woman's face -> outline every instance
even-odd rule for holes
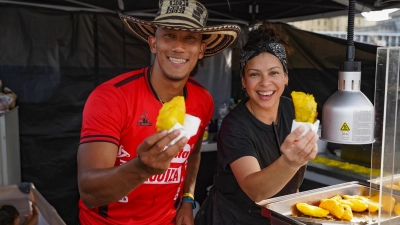
[[[256,108],[261,108],[269,111],[272,110],[277,110],[279,103],[280,98],[284,90],[285,86],[288,82],[288,77],[286,73],[285,75],[284,69],[282,64],[278,58],[272,54],[265,52],[258,55],[247,62],[244,68],[244,75],[242,78],[242,85],[246,90],[252,104]]]

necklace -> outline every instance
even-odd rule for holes
[[[255,118],[266,124],[268,124],[268,123],[264,121],[263,117],[259,118],[257,116],[255,113],[255,111],[253,110],[251,102],[249,100],[248,104],[250,105],[250,111]],[[279,116],[279,112],[278,111],[276,118],[277,119],[272,120],[272,124],[276,124],[278,120]]]
[[[156,95],[158,99],[161,103],[163,106],[164,103],[159,97],[157,94]]]
[[[153,86],[150,79],[152,70],[152,66],[149,70],[148,82],[153,93],[156,97],[159,102],[163,105],[165,102],[161,100],[161,99],[158,95]],[[185,97],[186,99],[186,85],[181,92],[181,94],[180,95]]]
[[[148,80],[149,83],[152,91],[153,91],[154,94],[161,103],[163,105],[164,103],[160,98],[154,89],[150,79],[152,71],[152,67],[151,67],[148,72],[149,73]]]

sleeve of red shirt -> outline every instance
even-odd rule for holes
[[[119,146],[120,137],[120,133],[124,125],[126,118],[123,113],[126,112],[126,106],[123,95],[119,92],[117,88],[110,84],[105,83],[97,87],[90,95],[84,108],[80,144],[91,142],[101,141],[113,143]]]

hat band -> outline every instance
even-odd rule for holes
[[[203,26],[202,24],[198,23],[198,21],[191,19],[191,18],[180,15],[178,16],[165,16],[161,18],[156,18],[154,21],[154,23],[162,25],[171,26],[177,26],[191,28],[202,28]]]

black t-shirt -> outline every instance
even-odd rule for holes
[[[286,137],[291,131],[292,122],[295,117],[293,104],[292,100],[286,97],[281,97],[278,112],[278,124],[267,125],[254,117],[248,109],[245,104],[248,100],[248,97],[241,101],[224,119],[220,130],[218,134],[217,147],[217,174],[214,181],[214,186],[224,197],[228,199],[239,208],[257,217],[263,218],[260,213],[260,208],[242,191],[231,170],[230,163],[244,156],[252,156],[257,159],[262,169],[270,165],[281,156],[280,147]],[[274,197],[295,193],[301,184],[303,179],[306,166],[302,166],[294,176]]]

